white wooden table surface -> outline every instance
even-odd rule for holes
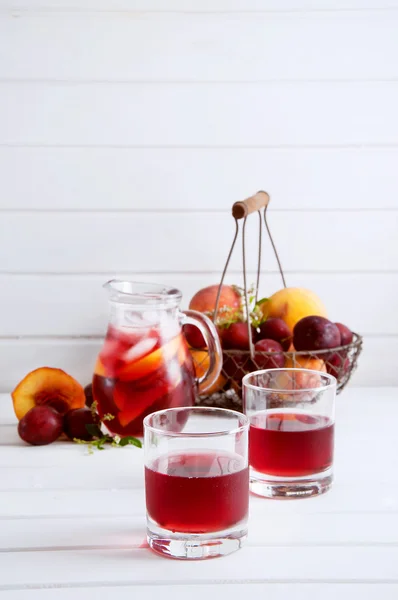
[[[175,561],[156,556],[146,547],[142,451],[136,448],[110,449],[89,456],[85,447],[62,441],[46,447],[29,447],[19,440],[9,395],[0,395],[0,597],[12,600],[100,600],[113,597],[122,600],[135,598],[190,599],[216,598],[241,599],[243,593],[266,592],[266,598],[279,600],[292,597],[296,600],[362,599],[397,600],[398,593],[398,388],[347,389],[337,400],[335,483],[331,492],[317,498],[292,501],[270,501],[251,496],[249,536],[244,549],[227,557],[199,562]]]

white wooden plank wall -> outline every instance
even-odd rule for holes
[[[324,298],[332,318],[344,322],[365,335],[365,348],[354,380],[357,385],[398,385],[398,321],[395,301],[398,293],[398,117],[398,0],[0,0],[0,343],[0,390],[9,391],[28,370],[46,364],[62,367],[87,383],[106,323],[106,300],[100,283],[115,275],[162,282],[182,288],[186,303],[198,288],[218,281],[234,229],[229,206],[259,189],[269,190],[272,200],[268,218],[285,268],[288,284],[310,287]],[[271,251],[264,243],[262,294],[269,294],[281,286]],[[255,257],[255,223],[250,223],[249,260],[254,281]],[[229,281],[239,283],[240,257],[233,260]]]

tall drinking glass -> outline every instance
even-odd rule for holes
[[[313,496],[326,492],[331,487],[333,478],[333,461],[334,437],[336,381],[334,377],[323,372],[304,369],[273,369],[253,372],[243,377],[243,395],[244,411],[250,420],[249,446],[250,480],[250,490],[257,495],[272,498],[289,498]]]
[[[225,555],[240,548],[247,534],[248,499],[249,492],[248,443],[248,418],[243,414],[230,410],[205,407],[186,407],[162,410],[147,416],[144,420],[145,476],[147,518],[147,536],[149,545],[154,551],[167,556],[184,559],[200,559]]]

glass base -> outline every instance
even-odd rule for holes
[[[147,540],[151,549],[157,553],[170,558],[190,560],[198,560],[218,557],[227,555],[241,548],[247,536],[247,526],[246,522],[240,523],[236,526],[227,530],[205,534],[200,534],[173,532],[159,527],[152,521],[147,519]]]
[[[268,498],[285,499],[304,498],[316,496],[325,493],[332,487],[333,477],[332,469],[302,477],[277,477],[269,475],[250,469],[250,491],[256,495]]]

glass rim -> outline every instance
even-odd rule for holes
[[[121,303],[134,304],[178,304],[182,298],[182,292],[176,288],[160,284],[150,282],[136,281],[125,279],[113,278],[104,283],[103,286],[110,294],[110,300]]]
[[[329,389],[336,389],[337,385],[337,379],[332,375],[324,372],[311,369],[282,367],[283,368],[266,369],[254,371],[245,375],[242,379],[242,386],[258,391],[260,390],[278,393],[299,394],[305,392],[320,392]],[[301,372],[311,374],[318,374],[324,377],[329,382],[327,385],[296,389],[276,388],[267,387],[246,382],[252,375],[260,375],[266,373],[271,373],[273,372]]]
[[[200,406],[187,406],[185,407],[178,407],[168,408],[156,411],[146,416],[143,421],[144,431],[149,430],[159,435],[171,437],[184,437],[194,439],[212,437],[218,437],[237,434],[241,431],[248,430],[250,422],[248,417],[245,414],[235,410],[216,407]],[[200,412],[201,411],[209,414],[217,412],[226,414],[227,413],[232,416],[236,416],[243,423],[230,429],[224,430],[204,432],[194,432],[172,431],[168,431],[152,425],[149,422],[152,417],[164,413],[171,412],[175,413],[184,411]]]

